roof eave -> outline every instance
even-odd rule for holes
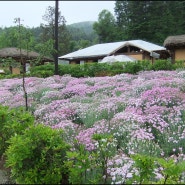
[[[121,46],[116,49],[107,55],[109,56],[113,54],[117,51],[123,47],[128,46],[133,46],[141,49],[145,51],[150,52],[148,53],[155,51],[153,52],[157,51],[161,51],[166,50],[166,48],[154,50],[146,50],[148,49],[141,47],[143,46],[140,47],[134,44],[129,42],[128,40],[126,43],[125,43]]]
[[[68,60],[72,61],[70,60],[83,59],[89,58],[87,59],[91,58],[104,57],[109,55],[105,54],[102,54],[104,55],[96,55],[84,56],[70,57],[58,57],[58,59]]]

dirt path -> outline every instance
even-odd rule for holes
[[[8,183],[8,179],[4,171],[2,170],[0,170],[0,184],[7,184]]]
[[[0,184],[13,184],[10,182],[10,178],[9,178],[7,170],[5,170],[4,166],[4,162],[1,158],[0,163]]]

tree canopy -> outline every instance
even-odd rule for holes
[[[70,25],[66,25],[66,21],[64,16],[62,16],[59,10],[59,55],[63,55],[89,46],[94,44],[127,40],[140,39],[162,45],[166,38],[171,35],[176,35],[185,34],[185,1],[130,1],[126,0],[122,1],[116,0],[114,10],[114,16],[109,10],[102,10],[98,16],[98,21],[94,22],[81,22]],[[40,27],[30,28],[21,27],[25,42],[23,45],[24,50],[29,46],[29,50],[33,50],[51,57],[53,53],[55,14],[55,7],[48,6],[43,17],[44,24],[43,22]],[[0,28],[0,48],[9,47],[18,47],[19,43],[17,37],[17,27]]]
[[[107,10],[102,10],[99,14],[98,18],[98,22],[95,22],[93,26],[94,30],[95,30],[99,37],[99,42],[102,43],[115,41],[117,38],[116,26],[116,22],[114,16]]]
[[[138,39],[142,39],[161,44],[163,43],[165,38],[170,35],[176,35],[184,33],[185,23],[185,1],[126,1],[119,1],[117,0],[115,4],[115,10],[116,22],[119,30],[120,40]]]
[[[53,41],[53,45],[54,44],[55,36],[55,7],[53,7],[49,6],[46,10],[45,14],[43,16],[43,20],[47,23],[45,24],[42,23],[40,26],[42,31],[40,37],[40,41],[44,43],[48,41],[49,39]],[[60,11],[59,10],[58,21],[58,36],[59,46],[58,51],[60,55],[64,54],[68,52],[69,52],[69,47],[70,35],[66,27],[66,21],[64,16],[62,16]],[[51,54],[54,56],[54,53]],[[54,49],[54,46],[53,47]]]

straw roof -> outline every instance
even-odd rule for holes
[[[176,36],[170,36],[166,38],[163,45],[168,48],[170,48],[177,47],[175,48],[180,47],[185,47],[185,35],[178,35]]]
[[[16,58],[20,58],[20,50],[21,49],[12,47],[10,48],[6,48],[0,49],[0,57],[3,58],[9,57]],[[21,52],[23,58],[30,59],[34,59],[40,56],[40,54],[36,52],[32,51],[27,52],[27,50],[22,49]],[[53,61],[52,59],[47,57],[43,57],[44,60]]]

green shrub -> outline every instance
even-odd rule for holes
[[[111,65],[106,64],[110,67],[107,67],[110,75],[108,76],[111,76],[123,73],[124,72],[123,68],[124,66],[124,62],[114,62],[116,63],[112,63]]]
[[[151,61],[147,60],[141,60],[137,62],[141,65],[142,72],[143,71],[145,71],[150,69]]]
[[[52,64],[49,64],[45,65],[35,66],[30,68],[30,72],[31,76],[34,76],[44,78],[54,75],[54,65]]]
[[[154,158],[151,157],[151,156],[136,154],[134,155],[131,156],[131,157],[134,161],[135,162],[134,165],[138,170],[139,168],[138,172],[140,172],[136,175],[137,174],[133,174],[132,181],[133,182],[138,182],[140,184],[148,184],[148,183],[150,184],[152,179],[156,176],[155,175],[154,171],[155,167]],[[129,183],[131,183],[130,181]]]
[[[133,166],[138,173],[134,173],[132,177],[126,180],[126,184],[175,184],[183,184],[183,176],[185,169],[185,161],[182,159],[174,160],[174,158],[170,158],[152,157],[147,155],[133,154],[135,155],[131,155],[131,157],[134,161]],[[157,179],[156,177],[156,171],[162,175],[158,177]]]
[[[156,71],[161,70],[173,70],[173,68],[174,70],[173,65],[170,61],[166,60],[156,60],[152,65],[151,63],[150,70],[152,70]]]
[[[20,134],[29,126],[34,124],[34,120],[33,116],[22,108],[9,109],[8,107],[0,106],[0,145],[0,156],[2,156],[7,148],[8,147],[8,143],[6,141],[12,136],[16,134]]]
[[[85,64],[84,65],[84,70],[85,76],[94,77],[95,77],[95,73],[97,72],[98,64],[93,63],[87,64],[89,63]]]
[[[107,168],[108,159],[115,155],[116,149],[115,141],[112,135],[110,134],[95,134],[91,137],[97,142],[97,149],[92,151],[88,151],[85,147],[85,146],[81,144],[76,141],[74,141],[75,149],[75,151],[71,151],[67,152],[67,156],[68,160],[65,161],[65,165],[69,170],[69,182],[72,184],[110,184],[111,182],[109,177],[107,173]]]
[[[105,63],[99,63],[95,62],[93,63],[77,64],[73,64],[67,65],[59,64],[58,70],[60,76],[67,74],[71,75],[73,77],[77,77],[77,78],[89,76],[89,77],[102,76],[111,76],[123,73],[137,74],[140,71],[153,70],[157,71],[158,70],[174,70],[178,68],[184,68],[184,61],[176,61],[174,65],[168,60],[156,60],[152,65],[151,61],[147,60],[139,60],[141,61],[129,62],[115,62],[111,64]],[[32,76],[43,77],[48,77],[54,75],[54,65],[52,64],[47,64],[49,65],[45,65],[32,67],[30,71],[31,71],[30,75]]]
[[[135,62],[129,62],[125,63],[124,68],[123,72],[124,70],[124,74],[125,73],[135,74],[140,71],[142,70],[142,68],[141,64],[137,61]]]
[[[61,130],[54,130],[47,126],[41,124],[37,124],[39,125],[31,126],[25,130],[22,135],[16,135],[10,138],[9,142],[9,146],[6,152],[5,152],[7,160],[6,161],[6,167],[11,167],[11,175],[14,180],[18,183],[23,184],[51,184],[68,183],[68,172],[66,168],[64,168],[64,162],[66,155],[66,151],[69,150],[69,145],[64,142],[62,138],[62,134]]]
[[[69,70],[69,74],[73,77],[77,77],[77,78],[81,77],[85,77],[83,76],[85,75],[81,65],[79,64],[75,65],[70,65],[68,66]]]
[[[0,79],[5,79],[18,78],[22,78],[22,74],[0,74]]]
[[[70,67],[69,66],[71,65],[64,65],[60,64],[58,69],[59,73],[59,75],[64,76],[62,75],[69,74],[70,74]]]
[[[147,68],[148,67],[148,63],[143,61],[141,62],[130,62],[124,63],[126,62],[116,62],[111,64],[105,63],[86,63],[82,65],[78,64],[65,65],[59,64],[59,69],[58,67],[59,75],[61,76],[67,74],[71,75],[73,77],[77,77],[77,78],[81,77],[85,77],[87,76],[91,77],[100,76],[111,76],[123,73],[124,72],[128,73],[135,74],[141,70],[143,70]],[[46,77],[54,75],[54,65],[48,64],[49,65],[36,66],[31,68],[31,75],[39,77]]]
[[[185,61],[183,60],[179,60],[175,61],[174,65],[173,63],[174,69],[183,69],[185,66]]]

